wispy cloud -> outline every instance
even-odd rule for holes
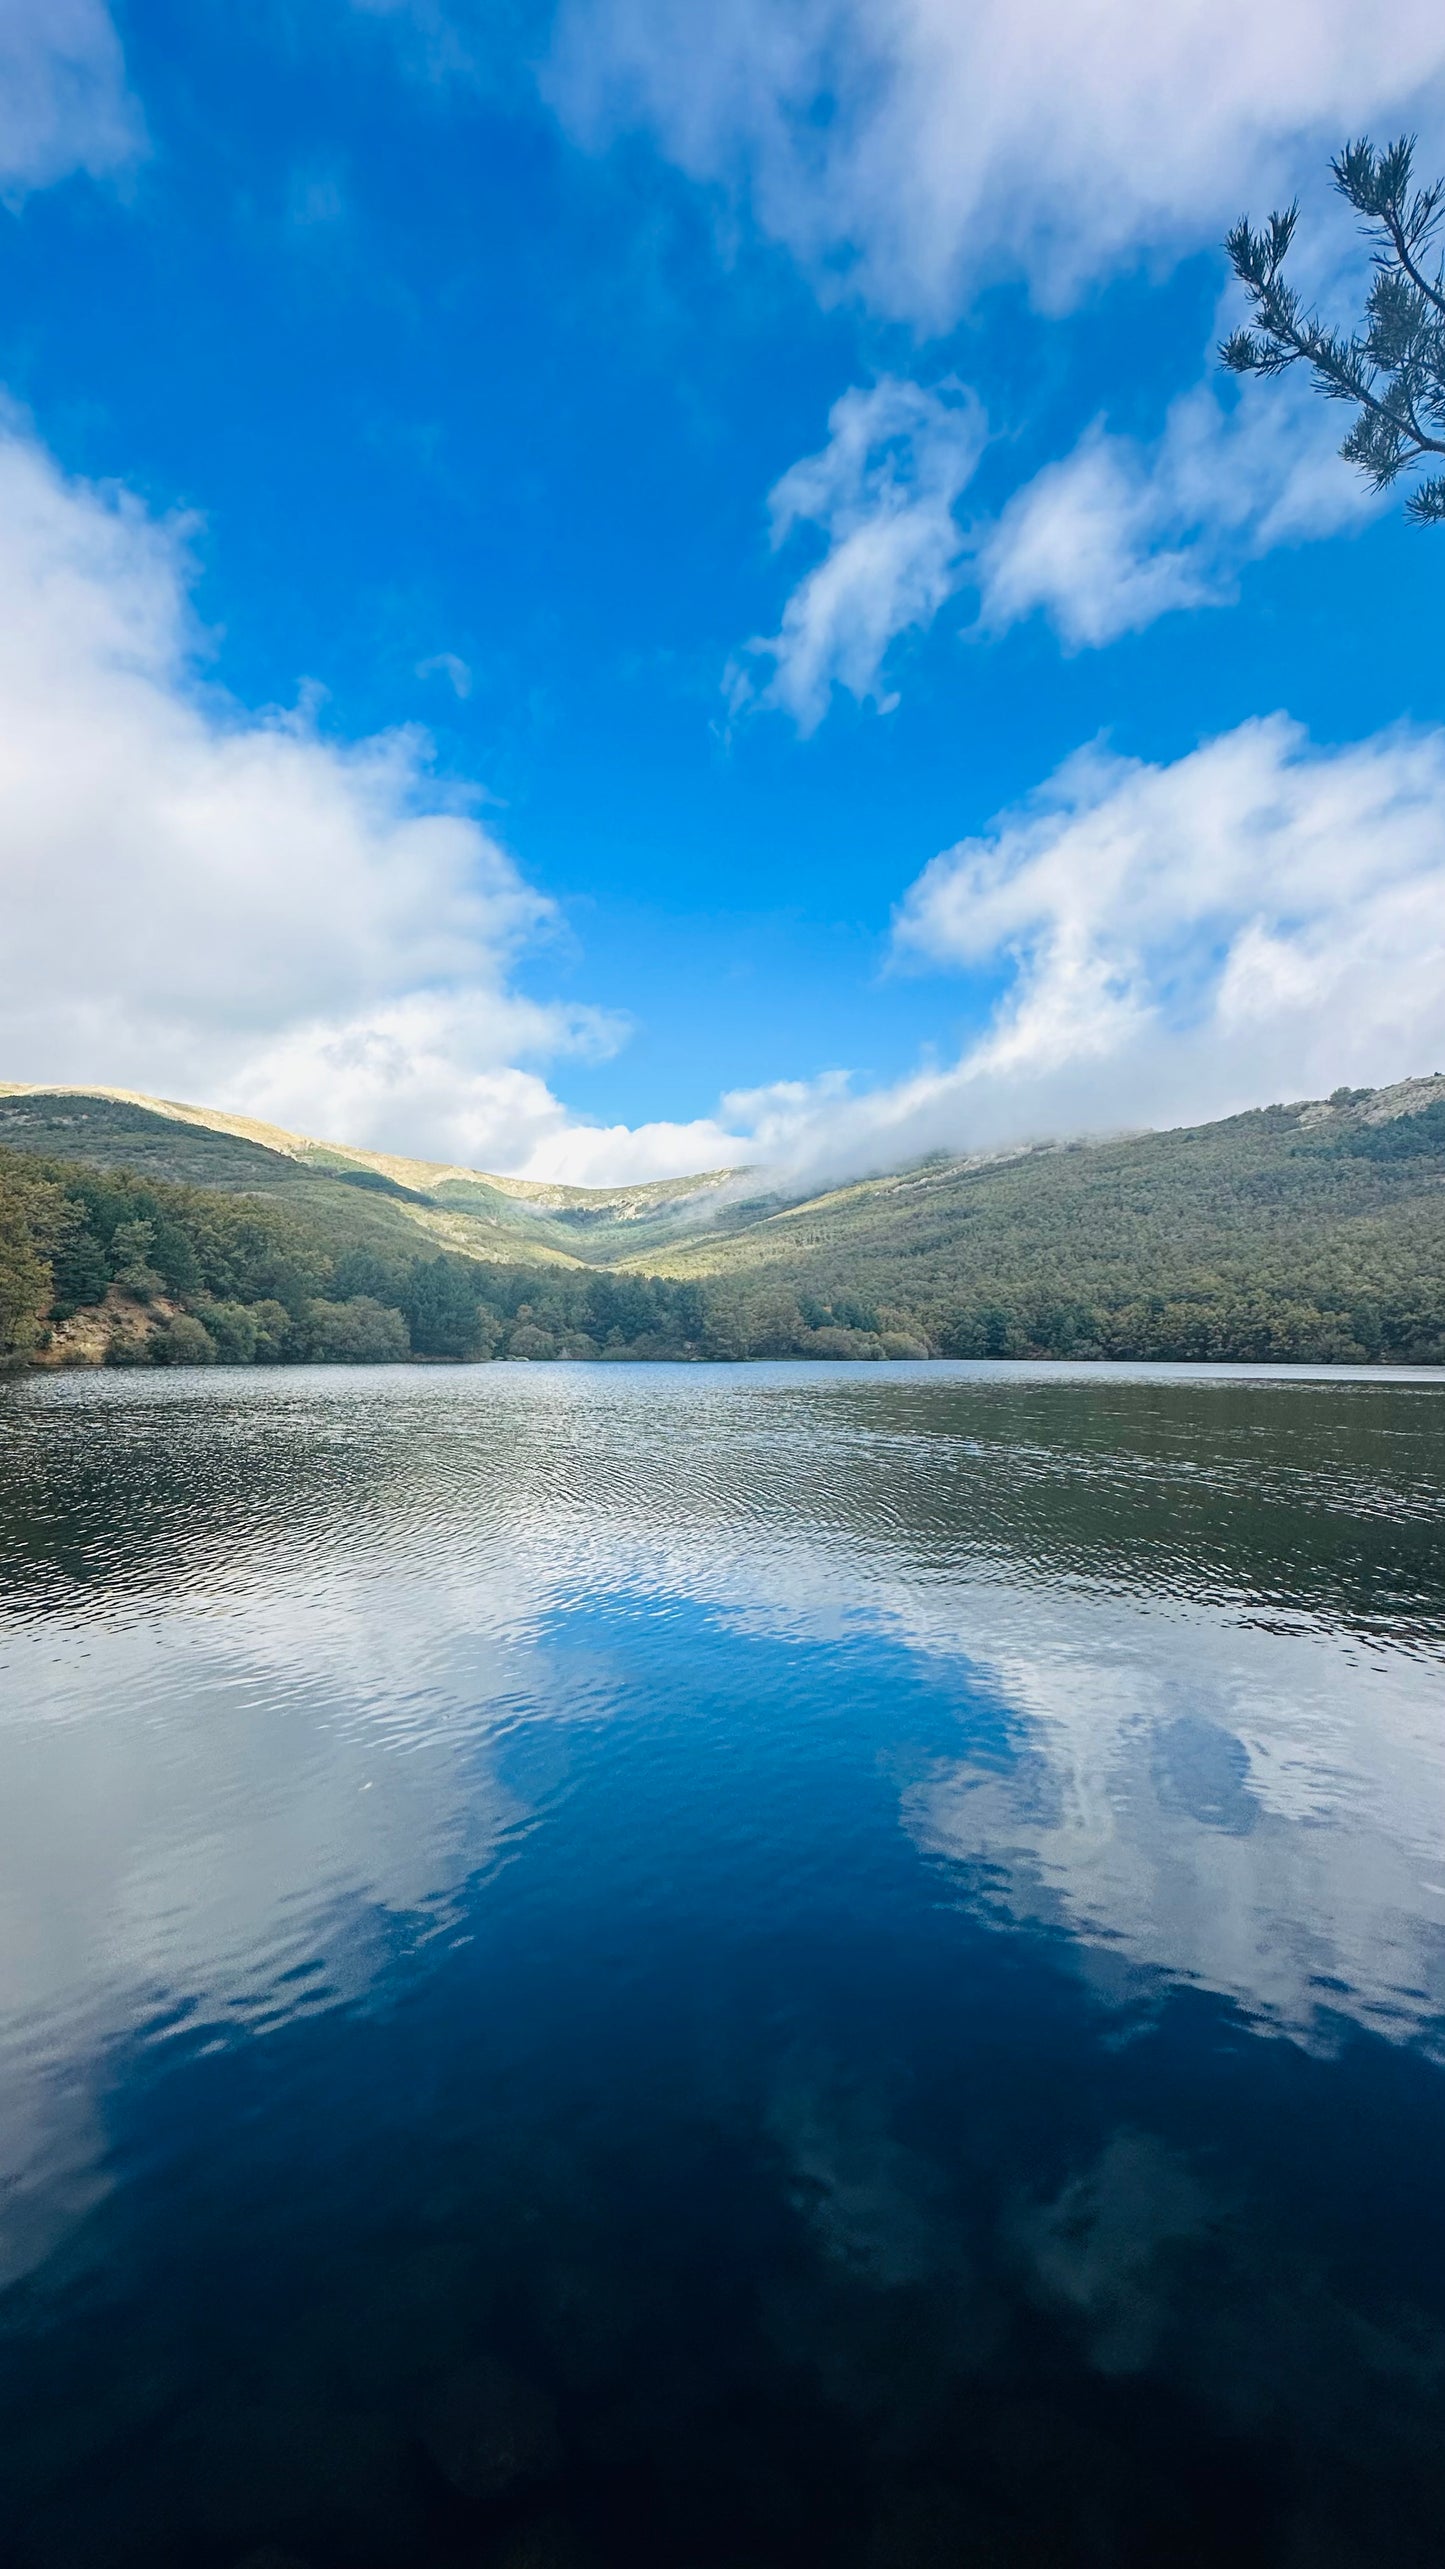
[[[128,93],[121,45],[104,0],[4,0],[0,8],[0,197],[14,205],[31,192],[80,170],[95,178],[112,174],[134,159],[144,146],[144,128],[138,107]]]
[[[775,548],[802,526],[820,530],[827,550],[790,594],[777,636],[753,642],[727,673],[732,706],[784,709],[806,735],[819,726],[838,686],[887,712],[899,701],[885,674],[890,647],[905,633],[926,631],[952,596],[977,594],[976,633],[987,637],[1042,611],[1070,649],[1103,646],[1176,610],[1229,604],[1244,565],[1275,548],[1359,529],[1387,505],[1337,453],[1339,419],[1301,384],[1250,389],[1228,402],[1206,383],[1175,400],[1156,439],[1128,438],[1095,421],[1068,455],[1046,465],[1012,494],[997,518],[960,523],[956,508],[985,446],[985,417],[976,395],[955,383],[935,390],[892,376],[867,389],[852,388],[834,405],[826,448],[791,467],[770,495]]]
[[[1342,1081],[1375,1084],[1445,1065],[1445,732],[1396,730],[1346,748],[1318,749],[1282,714],[1247,724],[1171,764],[1147,765],[1092,748],[1070,760],[1029,803],[933,861],[903,899],[894,936],[899,961],[965,974],[995,997],[986,1026],[956,1061],[859,1096],[834,1077],[757,1100],[753,1126],[772,1161],[802,1174],[886,1166],[912,1153],[1208,1117],[1272,1099],[1322,1095]]]
[[[466,0],[350,0],[360,16],[391,23],[399,38],[408,68],[436,87],[455,85],[471,92],[531,86],[530,66],[545,45],[545,9],[535,0]]]
[[[976,467],[986,429],[975,397],[952,383],[933,389],[887,376],[872,386],[851,388],[832,406],[827,446],[789,468],[769,495],[774,548],[784,545],[800,526],[821,532],[827,549],[788,598],[777,636],[755,640],[729,675],[734,709],[752,704],[789,711],[804,734],[815,729],[827,711],[835,685],[887,711],[898,699],[886,690],[883,672],[890,645],[904,632],[929,626],[955,585],[962,540],[954,508]]]
[[[955,318],[981,281],[1021,272],[1043,306],[1065,307],[1097,276],[1137,259],[1215,239],[1244,203],[1288,197],[1303,161],[1314,170],[1327,143],[1384,117],[1440,128],[1445,23],[1436,0],[1400,0],[1387,12],[1362,12],[1357,0],[1171,0],[1107,0],[1086,10],[1043,0],[740,0],[702,12],[689,0],[564,0],[546,83],[570,130],[592,145],[642,127],[682,169],[746,202],[761,229],[793,250],[826,295],[856,289],[878,309],[936,328]]]
[[[458,654],[448,651],[440,651],[416,663],[415,676],[424,679],[436,676],[444,677],[459,700],[466,700],[472,692],[473,674],[470,665]]]
[[[978,546],[976,570],[984,626],[997,630],[1041,609],[1071,647],[1097,646],[1144,627],[1169,610],[1228,603],[1242,565],[1277,546],[1336,534],[1365,523],[1385,504],[1338,454],[1339,418],[1302,387],[1268,387],[1268,398],[1247,397],[1229,409],[1205,386],[1175,401],[1156,441],[1134,441],[1095,423],[1068,456],[1047,466],[1015,493]]]

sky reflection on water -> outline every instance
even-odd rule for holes
[[[689,2563],[1079,2559],[1425,2560],[1437,2506],[1445,2293],[1433,2184],[1445,2015],[1444,1385],[1038,1377],[1031,1369],[775,1367],[72,1379],[15,1387],[0,1402],[0,2358],[22,2563],[235,2562],[269,2541],[315,2563],[587,2558]],[[454,2456],[468,2402],[551,2420],[532,2462],[494,2489]],[[106,2368],[142,2342],[152,2387],[119,2424]]]

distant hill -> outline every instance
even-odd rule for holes
[[[758,1172],[733,1171],[610,1190],[549,1186],[312,1140],[255,1121],[123,1091],[0,1086],[0,1161],[88,1200],[97,1287],[128,1347],[137,1335],[113,1250],[129,1189],[145,1223],[191,1241],[196,1255],[173,1249],[175,1313],[224,1340],[217,1312],[265,1301],[290,1315],[261,1338],[272,1353],[356,1352],[354,1322],[310,1317],[361,1301],[390,1319],[365,1323],[377,1352],[466,1353],[697,1355],[1068,1355],[1445,1362],[1445,1077],[1434,1076],[1165,1132],[942,1158],[790,1200]],[[69,1318],[83,1261],[72,1243],[55,1269],[62,1330],[91,1327]],[[65,1169],[113,1173],[105,1194]]]
[[[1029,1149],[975,1160],[947,1159],[853,1183],[792,1204],[767,1206],[742,1226],[673,1239],[648,1260],[655,1273],[785,1289],[821,1305],[902,1306],[931,1342],[952,1353],[1065,1352],[1076,1344],[1128,1352],[1217,1352],[1218,1323],[1227,1312],[1230,1343],[1246,1354],[1252,1325],[1260,1353],[1270,1352],[1283,1306],[1295,1307],[1312,1339],[1324,1343],[1311,1315],[1335,1313],[1358,1348],[1375,1354],[1389,1312],[1394,1346],[1445,1346],[1445,1075],[1371,1091],[1337,1091],[1331,1100],[1265,1108],[1199,1127]]]
[[[704,1222],[710,1205],[736,1181],[729,1171],[602,1190],[533,1182],[316,1140],[246,1117],[118,1089],[59,1089],[0,1082],[0,1147],[145,1173],[176,1183],[258,1194],[285,1187],[290,1203],[337,1208],[337,1187],[353,1188],[397,1208],[390,1229],[400,1238],[399,1224],[437,1244],[480,1257],[605,1264],[624,1249],[639,1251]]]

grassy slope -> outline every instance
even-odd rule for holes
[[[564,1247],[517,1227],[504,1198],[483,1192],[466,1211],[389,1178],[360,1155],[326,1155],[320,1145],[315,1158],[275,1146],[290,1137],[261,1138],[270,1128],[217,1120],[116,1094],[0,1090],[0,1146],[160,1179],[282,1202],[301,1215],[314,1215],[330,1234],[345,1242],[409,1258],[438,1248],[459,1249],[474,1257],[511,1262],[576,1263]]]
[[[610,1265],[620,1251],[641,1249],[697,1226],[730,1178],[726,1172],[612,1189],[565,1188],[325,1143],[250,1119],[120,1090],[55,1090],[0,1083],[0,1146],[140,1171],[181,1183],[257,1193],[284,1186],[288,1201],[344,1220],[355,1196],[371,1202],[390,1237],[414,1255],[421,1240],[498,1261]]]

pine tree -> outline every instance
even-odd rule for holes
[[[1226,238],[1230,260],[1253,305],[1253,325],[1236,331],[1218,350],[1222,364],[1238,374],[1275,375],[1302,361],[1325,397],[1355,404],[1359,414],[1340,448],[1346,459],[1360,466],[1378,492],[1390,487],[1402,472],[1445,454],[1445,264],[1429,262],[1445,209],[1445,179],[1423,189],[1412,187],[1413,139],[1404,137],[1377,153],[1366,137],[1348,145],[1331,164],[1336,187],[1358,214],[1375,247],[1363,328],[1345,337],[1304,306],[1282,272],[1298,221],[1298,202],[1272,214],[1261,232],[1242,219]],[[1445,472],[1419,483],[1406,502],[1406,515],[1419,524],[1445,523]]]

